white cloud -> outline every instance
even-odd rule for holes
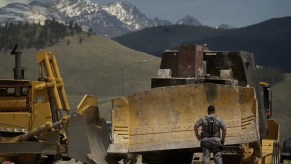
[[[7,4],[12,3],[18,2],[23,3],[27,3],[31,0],[1,0],[0,3],[0,7],[6,6]]]

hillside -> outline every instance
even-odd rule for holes
[[[150,78],[157,75],[160,59],[156,57],[129,49],[111,40],[102,37],[94,36],[88,37],[84,35],[82,44],[79,43],[79,37],[75,36],[71,38],[67,38],[62,41],[57,45],[46,49],[55,52],[62,76],[65,84],[65,88],[71,102],[72,106],[77,106],[76,105],[84,94],[91,94],[99,97],[118,96],[122,96],[122,75],[121,68],[129,64],[147,60],[148,62],[140,64],[135,64],[129,67],[124,70],[124,84],[125,94],[128,94],[148,89],[150,88]],[[38,74],[38,66],[36,60],[36,53],[39,51],[35,49],[24,49],[22,55],[22,65],[25,69],[25,78],[31,80],[37,80]],[[1,63],[0,66],[0,78],[13,78],[14,57],[9,54],[9,52],[0,54]],[[70,44],[67,46],[67,40],[70,39]]]
[[[291,39],[291,17],[285,17],[283,18],[278,18],[269,20],[261,23],[246,27],[238,29],[230,30],[226,33],[224,35],[201,39],[197,39],[189,42],[190,43],[206,43],[212,49],[224,51],[224,50],[231,51],[248,51],[254,53],[256,57],[257,64],[265,66],[272,67],[280,68],[287,72],[291,72],[290,59],[291,61],[291,49],[290,45]]]
[[[291,46],[288,45],[291,41],[291,17],[285,17],[281,18],[277,18],[269,20],[250,26],[242,28],[228,30],[226,29],[216,29],[208,27],[180,26],[175,25],[173,26],[163,26],[145,29],[140,31],[131,33],[113,39],[124,45],[133,49],[151,54],[159,57],[165,49],[172,49],[183,43],[207,44],[210,49],[216,50],[239,51],[246,51],[253,52],[256,57],[257,64],[264,66],[280,68],[287,72],[291,72],[290,59],[291,61]]]
[[[291,96],[291,92],[290,94],[291,86],[291,74],[286,74],[286,76],[285,80],[272,87],[273,92],[272,97],[273,95],[273,119],[279,123],[280,125],[281,130],[281,134],[280,134],[282,137],[291,136],[290,132],[291,126],[290,122],[291,118],[291,100],[290,102]]]
[[[83,36],[83,41],[81,45],[79,42],[79,36],[75,36],[69,39],[71,44],[67,45],[67,39],[63,40],[58,45],[51,47],[45,49],[51,51],[52,51],[56,54],[60,69],[65,82],[69,95],[77,95],[87,93],[100,96],[113,95],[121,95],[121,68],[126,65],[134,62],[138,62],[144,60],[149,60],[146,63],[133,65],[124,71],[124,78],[126,82],[126,88],[130,89],[127,93],[135,92],[141,89],[145,89],[144,87],[140,88],[144,84],[146,83],[144,78],[154,76],[157,72],[159,64],[159,59],[155,57],[129,49],[117,43],[105,38],[96,36],[86,37],[88,36]],[[22,65],[25,69],[25,75],[26,79],[37,79],[38,73],[38,68],[35,55],[40,50],[32,49],[24,49],[22,55]],[[7,52],[6,54],[1,54],[1,61],[5,61],[5,65],[1,64],[0,69],[0,78],[12,78],[12,69],[14,66],[14,57]],[[157,68],[153,70],[148,68]]]

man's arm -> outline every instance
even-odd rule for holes
[[[225,128],[226,129],[222,129],[222,134],[221,143],[224,144],[226,135],[227,133],[227,129]]]
[[[199,128],[201,125],[200,121],[201,122],[200,120],[196,122],[194,126],[194,129],[195,135],[198,141],[199,141],[203,138],[201,136],[198,132]]]
[[[221,143],[224,144],[227,132],[227,128],[223,120],[221,120],[221,126],[222,134]]]

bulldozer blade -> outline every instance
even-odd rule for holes
[[[94,97],[86,96],[83,99],[83,100],[79,106],[77,113],[72,114],[68,121],[68,155],[72,158],[81,161],[85,163],[96,163],[100,164],[114,163],[116,162],[107,157],[106,151],[110,142],[110,138],[108,128],[106,124],[106,120],[100,117],[99,114],[97,105],[97,99]],[[96,99],[96,101],[88,101],[88,99],[92,99],[94,98]],[[96,102],[96,103],[92,103],[92,102]]]
[[[254,88],[248,87],[243,87],[214,84],[194,84],[192,85],[185,85],[170,87],[155,88],[144,92],[134,94],[127,97],[114,99],[113,104],[112,119],[113,143],[109,146],[108,153],[130,152],[131,153],[164,150],[179,149],[196,148],[200,148],[200,142],[195,138],[194,127],[195,122],[206,115],[208,105],[213,104],[216,108],[216,114],[222,118],[228,128],[228,132],[225,144],[228,145],[248,143],[252,142],[259,141],[258,124],[258,107]]]

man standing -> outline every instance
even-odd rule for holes
[[[196,123],[194,127],[195,134],[197,139],[201,141],[201,145],[203,152],[203,156],[202,163],[205,164],[210,164],[210,153],[212,152],[214,156],[214,160],[215,164],[222,164],[222,160],[220,150],[221,152],[222,145],[224,144],[227,131],[226,125],[225,124],[223,120],[219,117],[215,115],[215,108],[213,105],[209,105],[208,108],[208,115],[199,119]],[[197,133],[200,126],[202,126],[202,131],[201,135]],[[220,139],[220,129],[222,130],[222,134]]]

